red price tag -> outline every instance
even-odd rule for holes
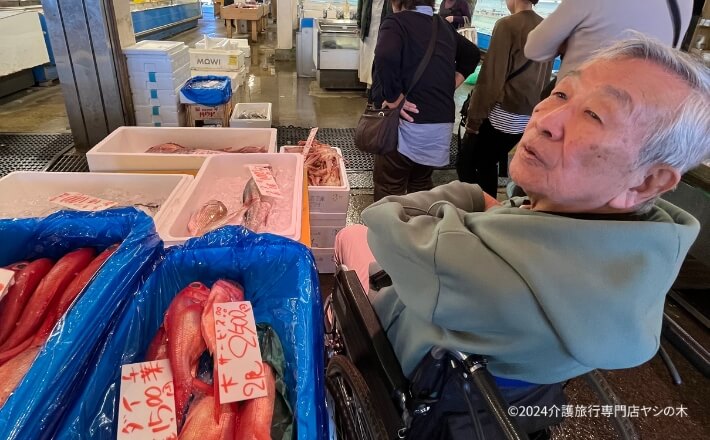
[[[247,400],[267,395],[264,373],[264,369],[252,307],[249,301],[214,304],[213,311],[217,341],[217,368],[220,403],[226,403]]]
[[[145,440],[157,439],[162,440],[177,439],[177,428],[172,374],[168,359],[160,360],[126,365],[122,365],[119,408],[118,439]]]
[[[6,295],[10,287],[14,281],[14,276],[15,272],[11,270],[0,268],[0,299]]]
[[[314,140],[315,140],[316,134],[318,130],[318,127],[316,127],[312,129],[311,130],[308,137],[303,149],[302,153],[304,157],[307,157],[310,149]]]
[[[96,211],[110,208],[115,206],[119,203],[76,192],[66,192],[49,199],[49,201],[62,206],[81,211]]]
[[[282,197],[279,187],[275,180],[271,170],[268,165],[247,165],[261,195],[279,199]]]

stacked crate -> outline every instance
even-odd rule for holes
[[[190,78],[189,52],[187,46],[181,42],[159,41],[144,40],[123,50],[127,60],[130,86],[132,91],[137,126],[176,127],[185,126],[185,114],[180,103],[179,91],[184,82]]]
[[[347,213],[350,199],[350,189],[345,166],[341,150],[334,147],[341,157],[339,165],[341,180],[341,186],[308,186],[308,195],[311,241],[311,249],[314,256],[317,268],[319,273],[334,273],[335,269],[334,251],[335,237],[340,230],[346,226]],[[285,153],[301,151],[302,147],[294,147],[284,146],[281,151]]]
[[[229,76],[233,80],[235,91],[237,87],[244,84],[246,76],[246,65],[245,58],[249,56],[250,52],[249,46],[244,47],[241,40],[216,38],[208,38],[197,43],[194,49],[190,49],[190,63],[193,77],[208,74],[225,76]]]

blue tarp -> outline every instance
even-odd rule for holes
[[[132,208],[123,208],[92,213],[61,211],[43,219],[0,220],[0,267],[21,260],[31,260],[42,257],[57,259],[72,250],[82,247],[92,247],[100,251],[116,243],[122,244],[105,263],[91,282],[58,324],[25,377],[0,411],[0,439],[29,439],[50,438],[69,407],[68,402],[73,402],[83,390],[85,374],[93,370],[96,349],[112,329],[118,317],[118,313],[138,289],[141,279],[162,250],[161,241],[155,232],[152,220],[142,212]]]
[[[281,339],[286,361],[285,380],[289,393],[288,397],[295,416],[297,439],[304,440],[326,438],[327,430],[324,392],[323,327],[322,307],[317,273],[312,255],[306,246],[291,240],[268,234],[255,234],[241,227],[224,227],[198,238],[189,240],[185,245],[171,248],[124,313],[115,331],[102,345],[100,362],[92,368],[85,392],[78,398],[58,436],[63,439],[114,439],[118,428],[118,401],[120,365],[142,361],[149,344],[163,320],[164,314],[175,295],[192,281],[199,281],[209,286],[218,279],[223,278],[239,282],[244,288],[247,300],[252,302],[256,321],[270,324]]]

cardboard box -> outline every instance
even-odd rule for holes
[[[187,124],[191,127],[229,127],[229,120],[232,110],[232,104],[231,100],[229,102],[216,106],[206,106],[195,104],[186,104],[187,116]]]

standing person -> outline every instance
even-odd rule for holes
[[[457,160],[457,172],[460,181],[479,184],[484,191],[495,198],[497,192],[498,162],[507,161],[508,153],[520,139],[534,107],[539,101],[540,92],[549,79],[553,62],[533,62],[527,59],[523,53],[528,33],[544,20],[531,9],[539,0],[507,0],[507,6],[511,14],[498,20],[493,30],[489,48],[479,74],[478,81],[469,103],[466,131]]]
[[[362,42],[359,53],[359,67],[358,74],[359,80],[370,88],[373,82],[372,75],[372,71],[375,48],[377,42],[379,29],[382,19],[392,13],[389,0],[358,0],[357,22],[360,32],[360,37]]]
[[[439,14],[452,24],[455,29],[458,29],[464,26],[471,21],[472,13],[470,6],[467,0],[442,0],[439,9]]]
[[[674,45],[674,28],[671,10],[671,5],[675,4],[680,13],[679,44],[688,27],[692,13],[693,0],[567,0],[563,0],[556,9],[529,35],[525,48],[525,54],[528,58],[539,61],[551,60],[562,53],[563,58],[557,80],[564,78],[570,71],[575,70],[596,51],[626,37],[628,30],[634,30],[656,38],[667,45]]]
[[[433,55],[415,86],[411,88],[415,73],[428,48],[432,36],[433,20],[442,20],[433,13],[434,0],[391,0],[394,13],[384,19],[380,28],[375,54],[373,73],[372,101],[376,107],[397,108],[407,94],[401,115],[397,150],[385,155],[376,155],[373,175],[375,201],[387,195],[398,195],[431,189],[433,167],[440,167],[449,164],[449,152],[455,112],[454,91],[475,68],[480,58],[480,53],[477,47],[443,22],[439,23]]]

